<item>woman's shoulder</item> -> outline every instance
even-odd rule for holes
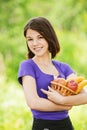
[[[25,66],[31,64],[32,64],[32,60],[30,59],[26,59],[28,60],[24,60],[20,62],[20,66]]]
[[[55,60],[52,60],[54,64],[61,66],[67,66],[68,64],[64,62]]]
[[[24,60],[20,62],[19,67],[20,68],[25,70],[26,69],[30,69],[30,70],[34,68],[34,65],[32,59],[27,59],[29,60]]]
[[[71,69],[70,65],[64,62],[62,62],[54,60],[53,62],[65,75],[69,75],[69,74],[74,72],[72,68]]]
[[[53,62],[55,65],[56,66],[63,70],[64,71],[69,70],[67,69],[71,69],[70,65],[67,63],[55,60],[53,60]]]
[[[28,75],[34,77],[35,77],[35,72],[34,68],[32,64],[32,60],[30,58],[29,60],[25,60],[21,61],[20,66],[19,64],[18,75],[18,80],[22,85],[22,77],[26,75]]]

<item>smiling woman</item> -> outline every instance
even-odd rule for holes
[[[62,102],[59,101],[61,101],[61,96],[53,91],[48,91],[48,86],[50,86],[51,81],[55,79],[56,78],[62,78],[67,79],[68,77],[72,77],[72,75],[76,77],[76,75],[69,65],[60,61],[52,60],[60,50],[60,46],[55,32],[52,26],[49,21],[45,18],[41,17],[37,17],[29,20],[27,24],[24,28],[24,35],[26,39],[26,41],[28,52],[28,59],[22,62],[21,63],[19,69],[18,75],[18,79],[19,83],[23,86],[24,93],[25,95],[26,101],[31,110],[33,117],[33,123],[32,130],[46,130],[44,129],[53,130],[73,130],[73,127],[71,121],[69,117],[68,112],[72,107],[75,104],[82,104],[83,102],[87,103],[87,93],[85,92],[76,96],[68,97],[67,95],[67,98],[63,97],[62,97],[65,101],[65,105],[62,100]],[[80,100],[80,98],[85,100],[84,101]],[[70,101],[72,101],[72,104],[70,104]],[[79,97],[79,102],[78,100]]]

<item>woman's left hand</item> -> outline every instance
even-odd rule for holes
[[[48,91],[43,89],[41,89],[42,92],[47,95],[48,99],[58,104],[61,104],[62,100],[63,100],[64,96],[63,96],[56,91],[52,89],[52,88],[48,86]]]

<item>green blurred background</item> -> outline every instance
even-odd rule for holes
[[[23,29],[28,19],[32,17],[43,16],[49,19],[53,26],[57,34],[61,47],[61,52],[57,55],[56,59],[67,63],[76,71],[78,75],[83,75],[86,79],[87,77],[87,64],[86,66],[87,60],[87,53],[86,55],[87,49],[87,0],[0,0],[0,130],[31,130],[32,120],[32,116],[30,110],[27,105],[25,100],[23,91],[21,87],[18,83],[17,80],[18,69],[19,65],[22,60],[26,59],[26,47],[25,40],[23,36]],[[70,116],[75,128],[75,130],[87,130],[87,116],[86,118],[87,112],[87,105],[83,105],[81,106],[73,107],[70,111]]]

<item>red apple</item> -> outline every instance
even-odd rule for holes
[[[65,85],[71,89],[71,90],[76,91],[78,87],[78,83],[74,80],[70,80],[66,82],[68,83]]]

